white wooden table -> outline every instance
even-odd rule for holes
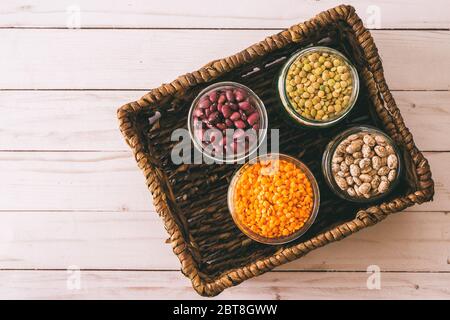
[[[154,209],[142,175],[118,130],[115,110],[124,103],[137,99],[149,89],[199,67],[211,60],[232,54],[281,29],[309,18],[320,11],[338,5],[339,1],[228,1],[226,6],[212,1],[120,1],[90,0],[50,1],[17,0],[1,2],[0,12],[0,298],[135,298],[153,299],[200,298],[179,270],[179,263],[166,242],[167,235]],[[219,298],[247,299],[374,298],[450,298],[450,138],[450,22],[448,1],[365,1],[352,1],[363,20],[373,23],[373,13],[380,12],[380,25],[374,25],[372,33],[383,59],[387,81],[419,147],[429,159],[436,184],[435,201],[393,216],[380,224],[316,251],[299,260],[225,291]],[[381,270],[381,290],[369,290],[366,285],[368,265],[378,265]]]

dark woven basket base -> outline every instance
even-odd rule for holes
[[[233,69],[213,79],[215,81],[235,81],[247,85],[263,100],[268,112],[270,128],[280,129],[280,152],[295,156],[307,164],[317,178],[321,194],[320,210],[316,221],[307,233],[294,242],[277,246],[263,245],[251,240],[241,233],[234,223],[229,213],[226,200],[228,184],[238,165],[201,164],[197,165],[174,165],[170,157],[171,151],[176,142],[170,140],[173,129],[186,128],[189,107],[196,94],[212,81],[201,83],[189,88],[180,88],[175,94],[158,97],[159,102],[148,108],[141,108],[128,116],[140,143],[140,151],[153,169],[161,192],[153,197],[157,200],[164,201],[167,205],[166,227],[173,237],[181,236],[185,246],[173,248],[193,257],[182,261],[188,264],[183,266],[183,272],[191,278],[199,293],[207,295],[217,294],[226,287],[238,283],[247,278],[268,270],[284,261],[296,258],[312,249],[341,238],[364,227],[382,220],[388,213],[401,210],[405,207],[431,198],[433,189],[432,182],[426,184],[427,194],[421,192],[424,188],[423,177],[418,177],[418,155],[412,141],[405,141],[405,135],[395,123],[399,116],[383,106],[383,98],[372,79],[373,61],[369,61],[351,25],[339,18],[333,23],[309,33],[298,42],[288,43],[280,48]],[[362,80],[359,97],[353,110],[345,120],[337,125],[325,130],[303,129],[293,125],[283,117],[274,82],[286,58],[301,48],[311,44],[331,46],[344,53],[355,65]],[[382,129],[391,136],[403,152],[403,159],[406,169],[396,190],[383,200],[382,206],[355,204],[341,199],[333,194],[325,183],[321,169],[321,156],[328,142],[347,127],[361,124],[368,124]],[[157,111],[161,112],[161,119],[151,126],[148,120]],[[179,233],[172,234],[171,227],[176,227]],[[428,163],[420,164],[428,171]],[[413,199],[406,198],[417,192]],[[175,243],[180,239],[170,239]]]

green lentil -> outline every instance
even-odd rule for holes
[[[347,62],[340,57],[336,55],[323,52],[313,52],[297,58],[298,59],[289,67],[286,79],[286,89],[291,104],[295,110],[305,118],[323,121],[331,120],[339,116],[348,108],[350,99],[353,89],[353,80]]]

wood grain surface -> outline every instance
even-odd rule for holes
[[[2,257],[2,269],[64,269],[71,265],[75,265],[82,269],[143,270],[179,270],[180,266],[177,258],[171,253],[172,247],[164,242],[168,237],[156,212],[88,212],[75,210],[68,212],[41,211],[37,212],[24,211],[20,213],[8,211],[2,212],[2,224],[0,228],[0,239],[4,245],[0,250]],[[449,256],[450,227],[447,212],[414,212],[406,211],[392,216],[386,222],[364,230],[344,240],[314,251],[303,258],[282,266],[278,270],[327,271],[365,271],[367,266],[376,264],[386,271],[432,272],[450,271],[450,265],[447,260]],[[31,245],[36,254],[29,254]]]
[[[166,242],[167,234],[154,209],[142,175],[118,130],[116,111],[120,105],[138,98],[150,89],[200,67],[211,60],[232,54],[288,26],[308,19],[322,10],[338,5],[341,1],[268,1],[229,1],[225,11],[210,1],[92,1],[14,0],[0,5],[0,223],[0,299],[16,298],[71,299],[199,299],[188,280],[179,271],[179,262]],[[392,216],[382,223],[313,252],[302,258],[224,292],[217,298],[228,299],[391,299],[450,299],[450,284],[450,141],[448,134],[450,127],[450,22],[448,1],[372,1],[346,1],[354,5],[367,27],[371,29],[383,61],[386,78],[407,125],[413,133],[416,143],[429,159],[436,184],[436,193],[434,201]],[[381,268],[381,290],[369,290],[366,284],[370,264]],[[81,289],[73,291],[67,283],[71,273],[68,268],[80,268]],[[79,29],[70,29],[79,17]]]
[[[381,273],[381,290],[368,290],[366,284],[368,276],[366,272],[269,272],[243,285],[228,289],[215,299],[251,300],[268,299],[278,300],[285,299],[334,299],[396,299],[400,297],[410,299],[443,299],[450,294],[448,284],[450,280],[450,273],[410,273],[406,272],[398,273],[385,272]],[[165,300],[170,299],[183,299],[187,297],[194,299],[206,299],[192,293],[192,287],[187,278],[179,276],[179,272],[167,271],[109,271],[105,270],[85,271],[80,272],[80,289],[67,284],[70,273],[66,271],[41,271],[4,271],[0,273],[0,280],[3,284],[0,288],[0,296],[7,298],[48,299],[96,299],[100,297],[107,299],[147,299],[151,297]]]
[[[42,151],[46,150],[71,151],[130,151],[117,128],[117,119],[115,113],[118,107],[130,101],[136,100],[143,95],[145,91],[56,91],[5,91],[0,94],[0,126],[2,130],[2,138],[0,142],[0,150]],[[450,110],[447,106],[450,96],[450,91],[394,91],[393,94],[400,109],[407,125],[414,134],[415,142],[422,151],[450,151],[450,139],[436,139],[436,136],[445,136],[450,126]]]
[[[7,1],[2,5],[0,26],[7,27],[14,27],[65,28],[71,14],[79,10],[81,18],[81,27],[88,28],[151,28],[159,29],[166,28],[204,28],[208,29],[223,28],[251,28],[255,29],[282,28],[310,19],[315,14],[344,3],[354,6],[366,25],[372,21],[371,16],[378,10],[380,14],[380,25],[376,28],[415,28],[430,29],[443,28],[448,29],[450,22],[448,14],[448,2],[444,0],[434,0],[431,5],[427,1],[407,0],[380,0],[376,1],[362,0],[349,0],[344,2],[340,0],[278,0],[275,5],[271,0],[248,1],[230,0],[222,7],[218,7],[213,1],[203,0],[191,0],[188,5],[183,1],[174,1],[169,4],[159,1],[132,0],[127,1],[87,0],[61,0],[57,2],[50,0],[30,1],[22,0],[18,1]]]
[[[280,30],[163,30],[131,29],[123,30],[85,29],[76,30],[54,29],[0,29],[2,48],[0,52],[0,68],[7,77],[0,77],[0,89],[137,89],[146,90],[158,86],[163,82],[170,82],[182,74],[196,70],[210,61],[231,55]],[[450,73],[443,70],[450,70],[450,61],[447,56],[450,51],[450,31],[422,30],[374,30],[372,33],[381,56],[387,81],[392,90],[450,90]]]

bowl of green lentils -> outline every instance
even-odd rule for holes
[[[355,104],[359,91],[359,78],[356,69],[342,53],[332,48],[321,46],[316,46],[300,50],[293,54],[284,65],[279,75],[277,84],[280,99],[284,109],[293,120],[301,125],[309,127],[328,127],[342,120],[351,110]]]

